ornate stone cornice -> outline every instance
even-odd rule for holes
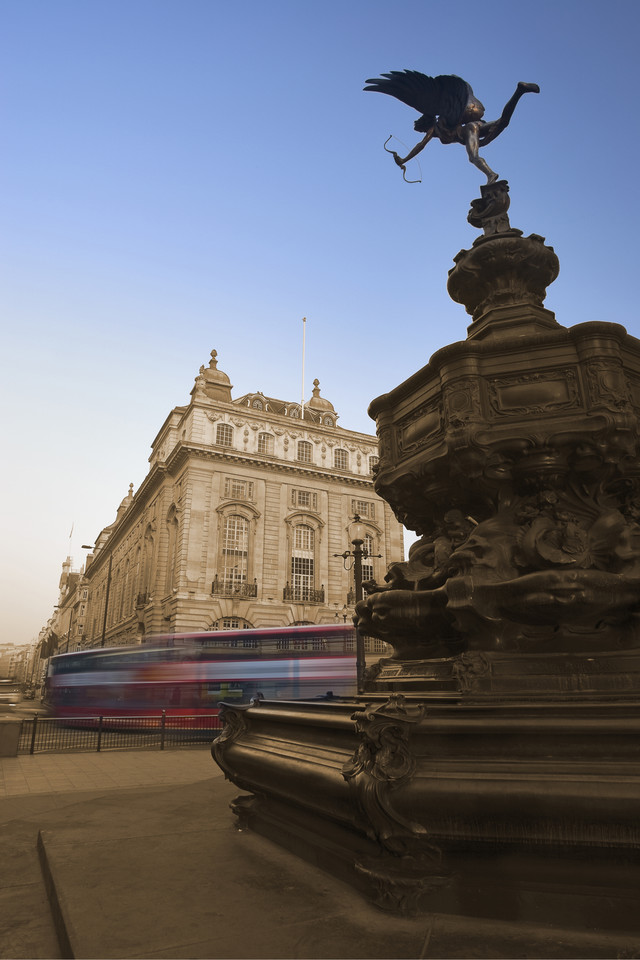
[[[285,473],[308,478],[367,488],[373,493],[373,478],[356,475],[336,474],[332,469],[279,460],[266,456],[243,455],[238,451],[216,449],[191,443],[189,444],[180,444],[172,453],[166,462],[167,471],[173,476],[193,457],[198,459],[240,464],[259,470],[267,465],[271,473]]]

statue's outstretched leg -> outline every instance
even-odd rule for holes
[[[536,83],[519,82],[515,92],[505,106],[503,110],[502,114],[498,120],[485,123],[481,137],[482,145],[486,145],[498,136],[508,125],[510,121],[518,102],[523,95],[528,92],[539,93],[540,89]]]
[[[501,130],[505,128],[509,123],[519,99],[527,92],[540,93],[540,88],[536,83],[519,82],[515,92],[503,109],[502,114],[497,123],[502,125]]]

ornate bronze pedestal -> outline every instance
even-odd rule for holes
[[[250,793],[234,804],[241,821],[353,884],[380,906],[401,914],[436,913],[471,930],[497,924],[504,936],[496,934],[486,952],[470,941],[470,956],[510,956],[508,930],[531,929],[566,956],[608,956],[615,940],[617,956],[640,956],[640,457],[637,444],[640,403],[640,343],[615,323],[584,323],[565,329],[543,305],[546,287],[559,272],[556,255],[537,234],[525,238],[508,224],[508,186],[502,180],[486,186],[468,217],[485,234],[455,258],[448,291],[473,316],[466,341],[443,347],[411,378],[370,405],[382,446],[376,488],[406,525],[420,534],[409,555],[357,608],[359,628],[392,644],[394,653],[368,673],[364,695],[349,703],[261,703],[247,709],[227,707],[225,732],[213,745],[214,756],[229,778]]]

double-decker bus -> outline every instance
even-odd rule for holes
[[[53,656],[49,662],[45,684],[45,703],[54,715],[60,718],[120,717],[156,716],[164,710],[167,717],[196,717],[203,714],[217,714],[219,701],[246,703],[259,696],[269,699],[303,699],[326,695],[349,696],[356,693],[356,631],[349,625],[315,625],[311,626],[235,630],[210,633],[173,634],[153,637],[141,645],[92,649]]]

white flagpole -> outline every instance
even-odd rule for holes
[[[303,325],[302,352],[302,377],[301,410],[301,419],[304,419],[305,392],[304,381],[305,352],[306,321],[306,317],[303,317],[302,321]]]

